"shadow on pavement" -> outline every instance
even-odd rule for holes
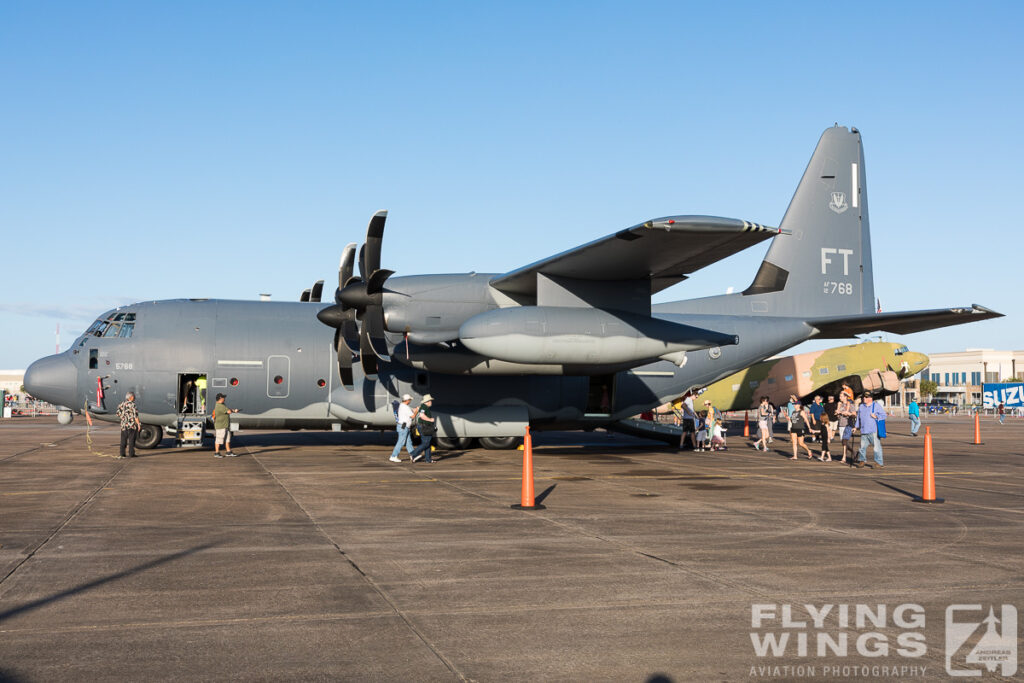
[[[200,551],[214,547],[215,543],[201,545],[147,562],[121,572],[110,575],[25,604],[0,613],[0,622],[18,615],[44,606],[113,581],[131,576],[175,560],[180,559]]]
[[[875,481],[880,485],[902,494],[909,497],[914,498],[918,497],[918,495],[907,491],[884,482],[880,481]]]
[[[556,488],[557,484],[553,484],[547,488],[539,494],[535,496],[535,503],[539,504]]]

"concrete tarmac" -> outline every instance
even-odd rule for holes
[[[63,428],[50,419],[0,420],[0,681],[105,680],[458,680],[673,681],[946,679],[947,606],[978,605],[954,618],[975,623],[1024,598],[1024,420],[982,420],[984,446],[973,446],[970,418],[926,417],[934,435],[937,490],[947,502],[930,506],[911,501],[921,491],[922,439],[909,437],[906,421],[890,418],[884,469],[854,469],[835,462],[789,461],[785,432],[776,434],[774,453],[759,453],[735,435],[724,453],[693,453],[603,432],[536,435],[535,486],[547,510],[519,512],[521,452],[474,450],[454,452],[433,465],[387,462],[393,435],[245,432],[235,439],[240,458],[215,459],[210,450],[177,450],[166,445],[134,459],[115,459],[118,431],[109,424],[93,428],[88,446],[84,421]],[[978,669],[967,657],[984,632],[983,626],[952,646],[951,668]],[[789,634],[785,649],[758,655],[755,643]],[[805,606],[833,606],[817,629]],[[847,647],[817,650],[821,633]],[[796,649],[802,637],[809,643],[805,657]],[[754,627],[753,613],[768,614]]]

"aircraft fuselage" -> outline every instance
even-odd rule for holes
[[[436,396],[435,412],[474,418],[441,424],[442,436],[518,435],[525,421],[535,428],[563,429],[595,427],[629,417],[693,388],[701,387],[808,338],[814,331],[798,319],[690,314],[654,314],[658,318],[738,335],[740,344],[690,352],[683,367],[663,360],[597,378],[587,376],[531,374],[487,376],[433,372],[417,367],[417,356],[430,346],[410,344],[408,360],[402,342],[393,347],[394,361],[384,364],[375,382],[357,374],[355,390],[340,387],[331,336],[314,314],[325,304],[213,300],[170,300],[135,304],[106,313],[101,321],[121,313],[134,313],[134,328],[130,337],[89,333],[77,339],[70,350],[34,363],[26,379],[42,397],[78,412],[88,409],[97,419],[115,421],[114,410],[128,391],[134,392],[143,423],[171,427],[181,412],[180,377],[204,375],[208,383],[207,413],[216,393],[225,393],[229,405],[242,411],[232,418],[244,429],[311,428],[391,428],[394,424],[392,403],[405,393]],[[508,421],[509,426],[478,429],[471,425],[480,422]],[[595,382],[604,382],[605,397],[595,397]],[[102,382],[103,398],[97,396],[98,379]]]

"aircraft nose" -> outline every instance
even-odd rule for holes
[[[905,363],[907,362],[909,370],[908,376],[914,375],[928,367],[930,360],[926,354],[915,352],[907,352],[904,356]]]
[[[34,397],[56,405],[72,407],[76,401],[77,385],[77,371],[75,366],[65,354],[46,356],[32,363],[26,371],[24,378],[24,384],[27,392]]]

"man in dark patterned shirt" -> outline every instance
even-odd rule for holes
[[[134,393],[129,392],[123,402],[118,406],[116,413],[120,420],[120,458],[126,457],[126,444],[128,452],[127,457],[135,457],[135,444],[138,431],[141,427],[138,411],[136,406]]]

